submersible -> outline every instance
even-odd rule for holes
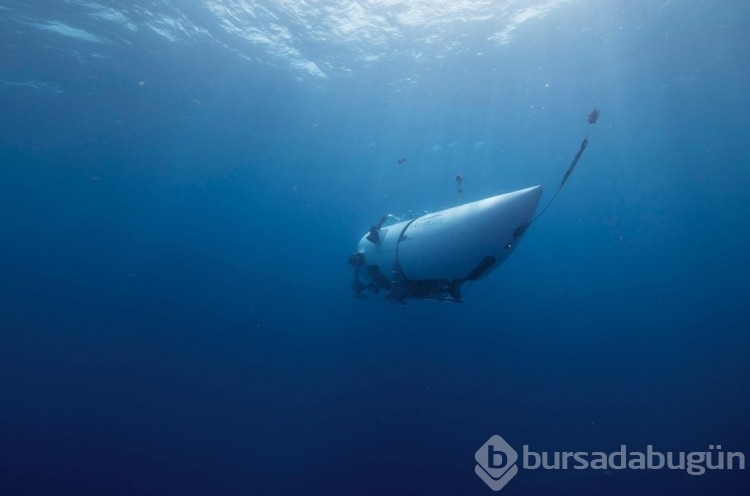
[[[479,280],[491,272],[505,260],[517,245],[531,222],[542,193],[540,185],[468,203],[404,221],[391,222],[387,216],[362,237],[349,262],[354,268],[353,291],[359,295],[371,295],[399,302],[413,298],[462,302],[461,287],[465,282]]]

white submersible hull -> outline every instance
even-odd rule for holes
[[[370,294],[397,301],[413,298],[423,298],[461,302],[461,286],[464,282],[481,279],[497,267],[512,251],[531,222],[542,193],[541,185],[491,197],[386,226],[385,218],[362,237],[354,254],[348,260],[355,270],[353,288],[357,295]]]

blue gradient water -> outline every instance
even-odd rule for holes
[[[7,0],[0,6],[0,326],[0,495],[83,494],[493,494],[474,473],[474,452],[495,433],[519,450],[610,452],[618,450],[706,451],[711,444],[750,455],[748,214],[750,112],[748,38],[749,7],[740,1],[364,2],[26,2]],[[384,213],[435,210],[456,204],[454,174],[464,176],[463,202],[540,183],[549,198],[587,129],[586,116],[595,104],[603,111],[582,161],[552,208],[529,230],[516,253],[492,276],[466,288],[464,306],[410,301],[405,307],[354,299],[346,260],[363,232]],[[683,470],[521,470],[502,494],[747,494],[748,472],[723,470],[692,477]]]

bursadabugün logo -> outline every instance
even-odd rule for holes
[[[629,451],[626,445],[621,445],[620,450],[611,453],[599,452],[531,452],[528,445],[523,445],[521,464],[524,469],[578,470],[587,469],[617,470],[626,469],[660,469],[685,470],[687,474],[696,476],[704,474],[706,470],[745,469],[745,458],[743,452],[723,452],[720,445],[710,445],[708,451],[665,453],[654,450],[652,445],[648,445],[645,451]],[[500,435],[493,435],[475,454],[476,465],[475,472],[493,491],[500,491],[518,472],[518,454]]]

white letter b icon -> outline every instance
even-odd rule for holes
[[[475,457],[477,464],[475,467],[475,473],[494,491],[498,491],[504,487],[518,472],[518,467],[515,465],[518,458],[517,452],[499,435],[494,435],[476,452]]]

